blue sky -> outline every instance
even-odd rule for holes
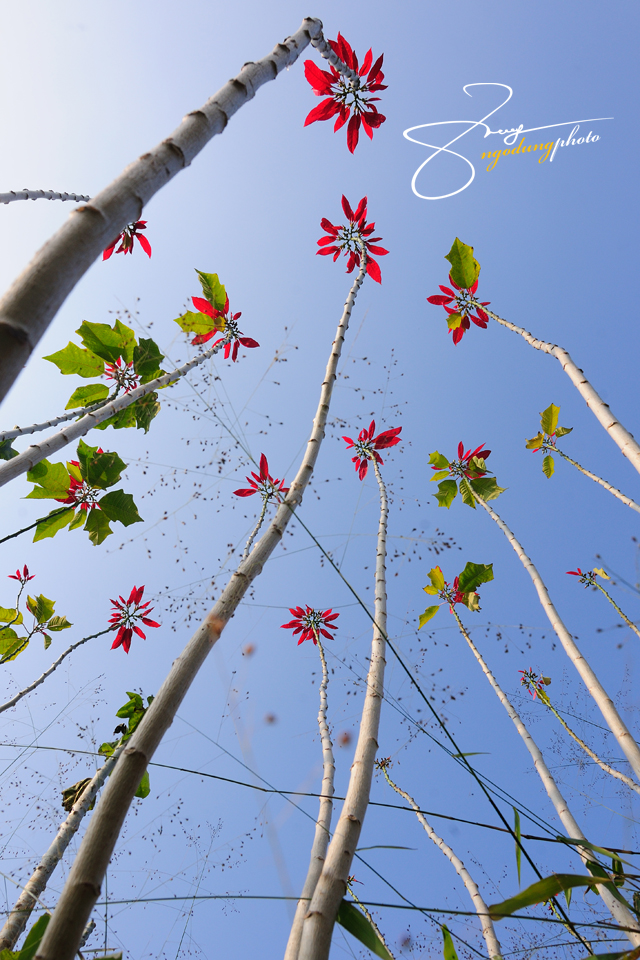
[[[550,482],[523,442],[537,431],[540,411],[553,401],[573,433],[562,444],[567,453],[634,497],[638,480],[555,362],[492,322],[453,347],[440,309],[425,302],[447,278],[446,254],[455,236],[472,245],[482,267],[479,291],[497,313],[566,348],[632,433],[639,414],[636,388],[639,339],[633,298],[636,222],[637,13],[630,4],[496,2],[325,4],[314,10],[293,2],[239,5],[212,3],[50,4],[27,1],[8,8],[0,100],[5,138],[0,189],[47,188],[94,194],[251,60],[265,55],[309,13],[320,17],[330,38],[340,30],[359,52],[385,53],[384,125],[349,155],[343,131],[302,121],[316,102],[299,62],[268,85],[144,211],[154,256],[116,257],[94,265],[63,306],[3,407],[3,425],[40,421],[61,412],[76,382],[40,358],[66,345],[83,319],[111,323],[117,315],[154,339],[174,363],[193,354],[173,320],[198,289],[194,268],[220,274],[247,333],[262,344],[234,365],[223,361],[162,397],[164,408],[148,434],[107,430],[98,440],[130,464],[125,479],[146,521],[94,548],[80,531],[32,545],[27,535],[1,546],[6,573],[27,562],[41,591],[75,624],[54,648],[106,625],[110,598],[144,582],[162,627],[124,653],[100,639],[87,646],[35,694],[6,716],[3,742],[34,743],[26,754],[3,746],[3,795],[9,827],[4,856],[6,873],[24,880],[59,818],[59,788],[86,775],[92,758],[34,749],[36,745],[88,749],[108,738],[127,689],[154,693],[203,612],[223,587],[256,517],[254,500],[233,501],[251,457],[266,453],[275,476],[293,477],[309,429],[333,335],[350,282],[341,263],[314,256],[322,217],[340,223],[342,193],[354,204],[364,195],[389,255],[381,259],[383,285],[366,282],[358,299],[334,397],[330,428],[301,516],[366,603],[372,595],[377,505],[373,478],[359,484],[342,440],[375,419],[380,429],[401,425],[403,442],[384,458],[391,494],[390,632],[464,751],[478,751],[477,769],[559,830],[521,743],[444,611],[428,636],[415,634],[429,567],[439,561],[449,580],[469,561],[494,563],[495,581],[482,590],[482,611],[467,618],[488,660],[525,714],[592,842],[636,848],[635,805],[579,757],[518,685],[518,670],[531,666],[553,677],[553,696],[610,758],[618,755],[596,725],[601,719],[551,632],[530,582],[505,539],[486,517],[456,501],[448,512],[437,508],[429,482],[428,453],[485,443],[504,493],[495,504],[538,565],[564,618],[632,726],[637,723],[636,637],[619,627],[604,598],[585,591],[564,571],[594,566],[598,554],[632,586],[637,580],[634,514],[563,462]],[[370,635],[368,619],[299,525],[295,524],[212,653],[155,760],[250,783],[258,775],[281,790],[318,789],[317,656],[278,628],[300,602],[340,610],[340,628],[331,649],[330,717],[334,734],[351,733],[351,744],[337,749],[337,792],[347,784]],[[313,823],[284,799],[179,771],[152,768],[152,796],[135,805],[108,877],[108,899],[233,893],[291,895],[300,891]],[[258,939],[265,958],[281,956],[290,922],[285,903],[236,900],[232,903],[142,904],[109,907],[106,942],[129,957],[252,956]],[[503,145],[475,130],[459,149],[477,168],[470,188],[446,200],[422,201],[411,192],[411,178],[428,151],[402,137],[407,128],[438,121],[478,120],[496,106],[496,89],[463,85],[507,84],[514,94],[491,128],[534,127],[583,118],[613,117],[590,126],[600,140],[559,149],[551,163],[532,154],[503,157],[489,173],[479,154]],[[427,809],[493,825],[496,816],[455,762],[415,727],[422,704],[391,657],[379,750],[397,761],[395,776]],[[465,910],[470,904],[452,869],[407,813],[370,808],[361,846],[387,844],[413,848],[364,852],[368,863],[415,904]],[[434,821],[474,873],[490,902],[518,888],[512,840],[484,828]],[[69,214],[69,204],[41,201],[1,208],[3,290]],[[406,957],[440,949],[439,928],[422,915],[387,909],[379,916],[393,946],[412,930]],[[37,518],[18,480],[0,492],[6,533]],[[9,691],[20,688],[49,665],[52,654],[33,646],[7,669]],[[427,193],[451,192],[468,176],[466,163],[434,166]],[[357,865],[360,898],[397,904],[398,896],[365,866]],[[553,844],[531,842],[541,871],[577,867]],[[504,949],[524,949],[549,932],[513,922]],[[337,932],[332,957],[359,955],[357,943]],[[636,619],[637,596],[622,584],[615,598]],[[451,918],[451,929],[481,949],[476,929]],[[43,901],[52,906],[67,868],[62,867]],[[386,785],[374,781],[373,799],[395,803]],[[525,143],[549,142],[568,130],[560,128]],[[105,943],[103,906],[99,928],[91,947]],[[295,800],[313,818],[314,799]],[[577,896],[576,918],[592,909]],[[434,542],[454,544],[436,557]]]

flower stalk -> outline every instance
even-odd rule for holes
[[[104,875],[131,802],[149,762],[170,725],[199,670],[253,581],[258,576],[277,545],[302,498],[315,466],[324,435],[337,368],[354,303],[365,275],[365,257],[347,298],[332,347],[320,393],[320,400],[300,467],[287,495],[267,529],[246,560],[242,561],[219,598],[182,652],[176,659],[159,691],[130,740],[85,835],[39,950],[38,960],[73,960],[84,927],[97,900]]]
[[[532,580],[541,604],[554,631],[558,637],[564,649],[600,710],[611,731],[630,764],[636,777],[640,780],[640,748],[619,714],[614,704],[569,632],[552,602],[546,587],[538,571],[520,543],[507,525],[485,500],[472,490],[473,498],[489,515],[505,535]]]
[[[585,836],[578,825],[545,762],[541,751],[524,723],[493,675],[468,633],[457,612],[454,607],[453,613],[462,634],[481,667],[486,677],[516,728],[527,748],[545,789],[568,836],[573,840],[586,840]],[[597,890],[613,917],[621,926],[626,927],[625,934],[634,946],[640,945],[640,926],[637,918],[604,886],[598,883]],[[593,863],[593,855],[587,846],[580,849],[578,845],[577,850],[584,864]]]
[[[425,817],[416,801],[393,781],[389,774],[390,760],[383,759],[377,762],[377,766],[383,773],[389,785],[402,797],[407,801],[414,810],[419,821],[429,837],[450,861],[468,891],[481,924],[483,935],[491,960],[502,957],[502,952],[488,908],[475,882],[464,864],[449,845],[436,833]]]
[[[356,749],[346,796],[327,856],[304,921],[298,960],[328,960],[332,933],[339,907],[347,888],[347,881],[368,805],[375,759],[383,693],[387,620],[386,547],[388,512],[388,497],[377,460],[372,455],[371,460],[379,487],[380,507],[376,557],[374,625],[370,664],[367,677],[366,692]]]

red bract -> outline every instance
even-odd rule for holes
[[[277,494],[284,494],[288,493],[289,489],[284,487],[284,479],[281,480],[272,478],[268,471],[268,464],[266,456],[262,454],[260,460],[260,470],[259,474],[251,472],[251,477],[246,478],[251,487],[243,488],[234,491],[234,495],[241,497],[247,497],[259,492],[266,499],[273,497],[281,498]]]
[[[103,252],[103,260],[107,260],[111,257],[118,242],[121,241],[116,253],[132,254],[135,238],[140,244],[150,258],[152,254],[152,250],[147,237],[139,233],[139,231],[145,230],[147,221],[139,221],[129,224]]]
[[[323,612],[312,608],[307,605],[304,610],[302,607],[290,608],[290,612],[295,618],[288,623],[281,625],[281,628],[293,630],[293,635],[301,634],[298,645],[311,638],[316,645],[319,634],[330,640],[334,638],[327,630],[336,630],[337,626],[330,622],[338,618],[339,613],[334,613],[329,609]]]
[[[22,584],[24,584],[35,577],[35,575],[29,575],[29,570],[27,565],[25,563],[22,574],[18,568],[15,575],[8,575],[8,578],[15,579]]]
[[[192,301],[196,309],[215,320],[224,319],[224,336],[213,345],[224,342],[224,358],[228,359],[233,346],[232,361],[236,361],[240,345],[250,348],[255,348],[260,346],[258,342],[242,335],[238,328],[237,321],[241,316],[241,312],[229,314],[229,299],[227,295],[224,310],[217,310],[205,299],[198,297],[192,297]],[[205,343],[221,332],[214,327],[210,332],[198,335],[191,341],[192,345],[197,345]]]
[[[320,248],[316,253],[320,255],[333,254],[334,263],[343,251],[348,258],[347,273],[351,273],[356,266],[360,266],[360,259],[363,245],[367,252],[366,272],[376,282],[381,283],[381,276],[379,264],[371,257],[371,253],[381,256],[389,254],[387,250],[374,244],[383,238],[371,236],[375,228],[375,222],[366,225],[367,205],[367,196],[363,197],[354,212],[344,194],[342,200],[343,210],[349,221],[347,225],[335,226],[324,217],[321,221],[321,226],[328,234],[317,241]]]
[[[134,586],[127,601],[119,595],[119,601],[111,600],[114,608],[110,617],[111,629],[119,629],[111,648],[112,649],[122,646],[126,654],[129,652],[133,633],[135,633],[143,639],[147,638],[136,622],[140,621],[149,627],[158,628],[161,624],[148,618],[148,614],[154,609],[148,606],[150,602],[140,603],[145,587],[138,588]]]
[[[399,443],[400,439],[398,435],[401,431],[402,427],[390,429],[374,437],[375,429],[375,421],[372,421],[368,429],[361,430],[356,441],[343,435],[343,439],[347,442],[347,449],[355,448],[357,454],[351,459],[355,464],[355,468],[359,475],[360,480],[364,479],[367,473],[369,460],[374,459],[382,466],[383,461],[377,452],[377,450],[393,446]]]
[[[483,329],[487,327],[489,317],[482,307],[487,306],[491,302],[482,302],[480,307],[475,304],[475,296],[478,285],[478,279],[471,287],[464,289],[457,285],[449,273],[449,280],[455,291],[443,285],[439,285],[442,294],[434,295],[426,298],[431,304],[443,306],[445,310],[449,315],[448,324],[450,332],[452,332],[454,345],[460,342],[466,330],[470,328],[470,320]],[[471,313],[475,308],[476,314]],[[455,306],[448,305],[455,302]]]
[[[119,387],[127,393],[136,388],[139,384],[137,375],[136,375],[133,362],[127,363],[119,357],[114,364],[105,363],[105,374],[107,378],[115,381]]]
[[[77,480],[74,476],[70,476],[70,483],[66,498],[54,498],[58,502],[78,506],[85,511],[96,508],[101,509],[96,501],[103,491],[90,486],[85,480]],[[79,461],[70,461],[68,465],[79,468]],[[101,454],[104,452],[101,448],[97,448],[96,453]]]
[[[348,120],[347,133],[347,143],[350,153],[354,152],[358,142],[361,124],[369,139],[373,138],[373,129],[379,127],[386,119],[373,104],[381,98],[370,95],[387,88],[382,82],[384,78],[382,71],[383,54],[373,63],[372,49],[368,51],[360,68],[355,52],[340,33],[337,40],[328,42],[335,54],[352,70],[359,75],[354,81],[342,76],[331,64],[328,71],[321,70],[312,60],[305,61],[305,75],[317,97],[327,97],[309,113],[305,121],[305,126],[317,121],[329,120],[338,114],[333,131],[339,130]]]
[[[544,684],[542,677],[540,677],[530,668],[527,670],[521,670],[517,672],[522,673],[521,684],[526,687],[534,700],[541,691]]]
[[[596,579],[596,571],[589,571],[583,572],[579,567],[574,571],[567,571],[566,574],[576,576],[580,578],[580,582],[584,584],[586,588],[590,586],[595,586],[597,582]]]

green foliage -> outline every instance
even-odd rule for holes
[[[443,952],[444,960],[458,960],[457,952],[456,952],[452,937],[446,925],[442,925],[443,941]]]
[[[35,598],[28,596],[26,605],[29,611],[34,617],[37,623],[41,624],[49,620],[53,615],[55,606],[55,602],[41,595]]]
[[[133,356],[134,370],[139,377],[142,384],[146,384],[162,375],[164,371],[159,367],[164,358],[157,345],[152,339],[141,338],[138,344],[134,345]]]
[[[53,464],[44,459],[27,472],[27,480],[36,484],[35,488],[27,495],[26,499],[65,499],[69,490],[70,482],[69,472],[62,463]]]
[[[475,259],[473,255],[473,247],[469,246],[461,241],[456,237],[450,251],[445,257],[451,265],[450,273],[453,280],[458,286],[464,289],[470,288],[478,278],[480,270],[480,265]]]
[[[108,397],[109,391],[106,384],[92,384],[87,386],[77,388],[71,396],[65,408],[67,410],[91,405]]]
[[[4,608],[0,607],[0,623],[4,623],[10,625],[18,624],[19,625],[23,623],[23,615],[15,608]]]
[[[458,581],[458,588],[461,592],[466,593],[475,591],[479,585],[493,580],[493,564],[479,564],[467,562],[463,571],[459,574]]]
[[[553,457],[548,453],[543,459],[542,466],[542,470],[544,474],[547,478],[551,478],[553,475],[555,470],[555,466]]]
[[[109,520],[119,522],[126,526],[142,521],[131,494],[127,494],[120,490],[116,490],[105,495],[99,502],[101,510]]]
[[[452,467],[450,461],[438,451],[434,451],[429,456],[429,463],[434,467],[438,468],[430,479],[438,483],[438,492],[434,495],[440,507],[449,508],[458,493],[458,489],[465,504],[475,509],[476,503],[473,492],[486,501],[497,498],[506,488],[499,487],[495,478],[486,476],[487,470],[486,462],[483,458],[475,456],[470,458],[466,466],[465,471],[468,476],[451,476]]]
[[[343,899],[340,905],[336,919],[339,924],[350,933],[373,953],[384,960],[393,960],[392,956],[382,942],[366,916],[351,902]]]
[[[6,627],[0,630],[0,664],[3,664],[16,658],[28,646],[29,640],[25,637],[18,637],[17,633],[10,627]]]
[[[217,274],[208,274],[196,269],[202,288],[204,298],[210,302],[214,309],[224,311],[227,296],[225,288],[220,281]]]
[[[577,887],[592,887],[601,883],[613,891],[618,900],[624,901],[602,868],[599,868],[605,878],[594,880],[594,876],[589,876],[566,874],[553,874],[536,882],[517,895],[500,903],[489,906],[489,914],[493,920],[500,920],[528,906],[544,902],[569,889]],[[592,863],[587,865],[591,869],[599,867]]]
[[[555,465],[553,457],[549,451],[549,447],[555,448],[555,441],[571,432],[573,428],[569,428],[558,426],[558,416],[561,408],[551,403],[540,415],[541,431],[534,437],[526,441],[526,449],[536,451],[546,446],[542,466],[542,470],[545,476],[550,479],[553,475],[555,470]]]
[[[225,322],[224,317],[213,317],[201,312],[188,311],[174,320],[184,332],[199,335],[208,333],[215,329],[221,332],[225,330]],[[224,312],[227,296],[225,288],[221,283],[217,274],[209,274],[196,270],[202,287],[203,296],[211,305],[214,311],[220,311]]]
[[[113,327],[102,323],[83,322],[76,332],[80,335],[83,346],[106,362],[112,364],[121,359],[126,363],[132,363],[136,339],[133,330],[117,319]]]
[[[439,506],[449,508],[458,493],[458,487],[456,482],[453,478],[442,480],[438,485],[438,493],[434,494]]]
[[[18,452],[12,448],[12,440],[4,440],[0,442],[0,460],[9,460],[17,456],[18,456]]]
[[[527,441],[526,442],[526,449],[535,450],[539,449],[542,445],[544,441],[544,434],[540,431],[536,436]]]
[[[115,732],[121,733],[120,740],[102,743],[98,752],[105,757],[111,756],[119,744],[124,743],[131,737],[154,699],[153,695],[147,697],[147,706],[145,707],[142,696],[135,692],[128,691],[127,695],[130,699],[116,712],[116,716],[121,719],[127,719],[128,722],[117,727]],[[134,796],[143,799],[150,794],[150,782],[147,770],[142,778]]]
[[[43,358],[55,364],[60,370],[63,375],[78,375],[86,379],[103,375],[105,369],[103,360],[91,351],[81,348],[70,341],[67,346],[61,350]]]
[[[151,422],[160,410],[157,393],[152,391],[132,403],[109,418],[96,425],[95,429],[104,430],[110,426],[116,429],[136,427],[147,433]]]
[[[82,525],[83,519],[82,514],[78,511],[78,517],[76,517],[73,507],[70,507],[50,512],[46,517],[39,521],[34,535],[33,542],[52,537],[67,525],[76,526]]]
[[[13,951],[6,949],[0,951],[0,960],[33,960],[39,947],[51,917],[50,913],[45,913],[36,921],[27,935],[22,948],[18,951]]]
[[[445,468],[448,472],[449,464],[448,459],[437,451],[433,451],[429,456],[429,464],[436,467],[441,470]]]
[[[428,607],[427,607],[425,611],[420,615],[419,620],[419,630],[436,615],[440,608],[440,605],[433,605]]]
[[[429,571],[428,575],[432,584],[422,589],[430,595],[436,595],[444,588],[445,582],[443,574],[440,567],[438,566]]]
[[[541,413],[541,427],[544,433],[548,435],[555,435],[558,424],[558,416],[561,408],[552,404]]]

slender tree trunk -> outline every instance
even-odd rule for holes
[[[213,136],[222,133],[232,116],[253,97],[263,84],[276,78],[281,71],[295,62],[303,50],[315,39],[320,50],[323,42],[321,21],[307,17],[295,34],[276,46],[270,55],[254,63],[246,63],[236,77],[229,81],[200,108],[189,112],[175,131],[154,148],[129,165],[118,177],[87,204],[74,210],[66,223],[40,250],[0,302],[0,401],[5,396],[63,302],[86,271],[127,224],[139,220],[144,207],[158,191],[193,160]]]
[[[324,866],[304,920],[298,960],[326,960],[329,955],[332,933],[339,907],[347,889],[347,881],[368,805],[376,753],[378,748],[377,740],[382,702],[385,663],[386,609],[386,545],[388,510],[387,494],[377,462],[372,460],[380,492],[380,515],[377,545],[375,595],[375,617],[370,666],[368,673],[365,699],[356,750],[346,797]]]
[[[533,582],[541,604],[551,625],[598,707],[637,777],[640,781],[640,748],[624,723],[613,703],[564,624],[550,598],[546,587],[537,569],[507,525],[489,505],[472,490],[475,501],[482,506],[506,536]]]
[[[316,639],[322,666],[323,679],[320,688],[320,707],[318,715],[318,722],[321,740],[323,757],[323,775],[318,819],[316,825],[308,870],[301,896],[298,902],[284,957],[284,960],[297,960],[304,918],[306,914],[324,864],[329,840],[333,806],[335,764],[331,739],[327,721],[327,701],[328,671],[324,650],[317,632]]]
[[[450,861],[459,876],[462,880],[471,898],[481,924],[482,931],[491,960],[502,959],[502,952],[488,908],[476,884],[464,864],[449,845],[436,833],[425,817],[416,801],[390,778],[387,767],[383,765],[382,770],[387,781],[393,789],[409,803],[416,813],[418,819],[429,837]]]
[[[120,745],[96,773],[72,808],[68,816],[59,828],[55,838],[33,873],[0,931],[0,951],[5,949],[14,950],[18,939],[25,927],[38,899],[44,891],[50,878],[98,792],[113,769],[124,747]]]
[[[454,613],[460,630],[479,663],[484,673],[507,712],[524,742],[532,758],[535,767],[569,839],[576,840],[586,840],[585,836],[578,825],[545,762],[541,752],[524,723],[493,675],[468,634],[457,613],[454,608]],[[634,946],[640,945],[640,926],[636,917],[602,885],[598,884],[597,890],[615,920],[624,927],[631,927],[631,931],[624,932]],[[586,846],[581,849],[577,847],[578,852],[584,863],[593,862],[593,855]]]
[[[550,447],[549,452],[557,453],[564,459],[570,463],[586,476],[605,488],[610,493],[630,508],[640,513],[640,505],[603,479],[589,471],[562,451],[554,447],[552,452]]]
[[[638,472],[640,472],[640,446],[629,431],[617,420],[610,410],[609,405],[605,403],[585,376],[583,371],[575,364],[567,350],[551,343],[540,340],[524,329],[500,317],[475,300],[473,305],[478,306],[497,322],[521,336],[533,347],[556,358],[593,413],[620,449],[624,456],[630,460]]]
[[[338,364],[353,305],[366,272],[366,257],[362,256],[358,274],[352,286],[339,323],[321,390],[320,399],[309,440],[298,472],[283,503],[279,506],[276,515],[246,561],[241,562],[222,594],[173,665],[161,688],[126,747],[121,760],[109,782],[96,814],[92,819],[37,954],[37,960],[73,960],[84,926],[99,895],[102,881],[126,815],[141,778],[199,670],[252,582],[262,571],[264,565],[281,539],[311,477],[323,438]]]

